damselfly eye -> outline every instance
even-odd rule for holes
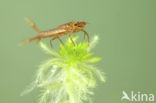
[[[75,26],[79,25],[77,24],[77,23],[73,25]]]

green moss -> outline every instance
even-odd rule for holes
[[[73,45],[69,38],[67,41],[65,46],[61,45],[59,51],[57,52],[53,49],[48,47],[47,45],[42,42],[40,42],[40,46],[46,53],[51,55],[51,58],[40,65],[36,75],[36,79],[22,94],[22,95],[27,93],[31,91],[35,88],[41,88],[42,90],[41,96],[39,100],[39,103],[84,103],[84,101],[90,101],[90,99],[89,95],[93,94],[92,89],[96,87],[96,77],[98,77],[101,81],[105,82],[105,79],[101,72],[94,64],[101,60],[101,58],[93,56],[93,54],[91,51],[93,47],[95,47],[96,41],[97,43],[98,38],[99,37],[95,36],[90,44],[89,48],[87,42],[86,42]],[[78,38],[79,37],[77,37],[74,39],[75,43]]]

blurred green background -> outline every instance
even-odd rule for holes
[[[105,84],[100,83],[94,91],[95,91],[93,98],[94,103],[121,103],[122,91],[124,90],[128,92],[132,91],[144,93],[152,93],[156,95],[156,81],[155,83],[156,75],[156,0],[1,0],[0,7],[0,76],[0,103],[36,103],[39,96],[36,91],[22,97],[21,98],[20,94],[24,89],[34,78],[35,71],[36,71],[39,64],[43,61],[48,58],[48,55],[44,54],[39,47],[35,42],[29,44],[23,47],[19,47],[18,45],[22,40],[33,36],[37,34],[24,20],[25,17],[30,17],[37,25],[41,30],[46,30],[54,28],[61,24],[69,22],[73,20],[78,21],[86,21],[90,23],[86,26],[86,30],[92,38],[95,33],[99,35],[100,39],[99,43],[94,51],[96,56],[102,57],[102,61],[98,65],[105,73],[107,80]],[[49,39],[44,39],[45,42],[49,43]],[[57,40],[53,42],[57,45],[59,43]],[[83,33],[76,34],[82,37]]]

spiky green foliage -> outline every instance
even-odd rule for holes
[[[25,90],[22,94],[22,95],[27,93],[31,91],[35,88],[41,88],[42,90],[41,96],[39,100],[39,103],[84,103],[84,101],[90,101],[90,96],[88,95],[93,94],[92,90],[96,85],[96,77],[98,77],[101,81],[105,82],[105,79],[102,74],[99,70],[95,65],[101,58],[93,56],[93,54],[91,51],[95,45],[99,37],[95,36],[92,41],[89,47],[87,42],[77,44],[73,45],[69,38],[68,39],[65,46],[61,45],[60,46],[59,52],[57,52],[53,49],[48,47],[47,45],[42,42],[40,42],[40,46],[47,54],[51,55],[51,58],[40,65],[36,75],[36,80],[30,85],[28,89]],[[79,38],[74,38],[75,42]]]

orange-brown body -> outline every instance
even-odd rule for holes
[[[39,42],[40,39],[45,38],[53,37],[50,41],[51,47],[52,45],[52,40],[59,39],[59,41],[63,44],[62,40],[60,38],[61,36],[66,35],[68,34],[73,44],[75,45],[73,40],[72,39],[71,34],[74,33],[81,31],[84,32],[84,39],[86,35],[88,39],[88,46],[89,44],[89,38],[88,34],[83,28],[85,27],[86,23],[87,22],[71,22],[61,25],[54,29],[47,31],[40,31],[37,27],[30,19],[26,18],[26,20],[38,33],[38,35],[26,40],[21,43],[21,45],[23,45],[30,42],[34,40],[36,40],[36,42]]]

